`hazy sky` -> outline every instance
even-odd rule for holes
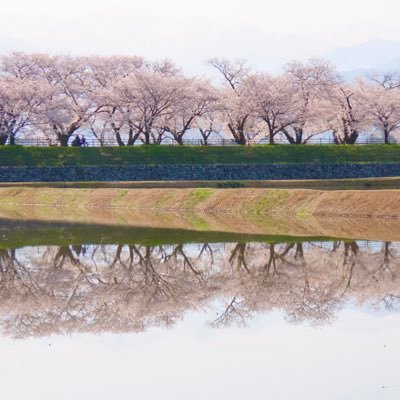
[[[204,315],[189,315],[172,330],[152,329],[142,334],[53,336],[49,338],[16,340],[0,337],[0,386],[3,399],[12,400],[129,399],[154,400],[252,399],[341,400],[397,400],[400,394],[398,363],[400,352],[400,315],[395,313],[386,315],[368,314],[360,310],[343,310],[334,324],[314,329],[305,324],[288,325],[279,313],[270,313],[251,322],[251,327],[215,329],[204,327]]]
[[[1,5],[0,51],[16,50],[79,53],[111,53],[140,54],[153,59],[169,57],[190,70],[196,70],[208,58],[216,55],[248,58],[253,64],[263,66],[267,64],[274,68],[285,60],[323,54],[336,47],[349,46],[378,38],[400,40],[400,28],[398,22],[399,0],[337,0],[333,1],[313,0],[204,0],[200,1],[180,0],[144,0],[140,1],[118,0],[71,0],[62,2],[51,0],[13,0]]]

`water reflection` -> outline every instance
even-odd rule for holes
[[[400,281],[399,242],[336,241],[320,241],[275,243],[261,242],[211,243],[184,243],[149,246],[141,244],[42,246],[0,249],[0,306],[1,330],[8,336],[21,338],[75,332],[138,332],[152,326],[171,327],[189,311],[212,308],[214,316],[207,323],[214,327],[223,327],[235,324],[244,325],[257,314],[278,310],[283,312],[291,323],[305,322],[316,325],[330,323],[340,309],[350,302],[356,305],[397,310],[400,300]]]

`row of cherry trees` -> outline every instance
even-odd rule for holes
[[[374,308],[380,312],[384,309],[398,312],[400,308],[400,266],[399,249],[395,243],[384,242],[379,246],[351,240],[326,243],[209,243],[144,246],[132,244],[104,245],[45,246],[14,249],[0,249],[0,330],[2,334],[20,338],[82,332],[140,332],[155,326],[171,327],[190,311],[207,310],[211,318],[208,322],[210,326],[219,328],[237,324],[244,325],[257,315],[279,310],[292,323],[306,322],[316,325],[324,325],[335,319],[337,312],[350,303],[365,307]]]
[[[39,54],[12,53],[0,57],[0,145],[13,144],[18,137],[43,138],[50,143],[67,146],[72,135],[90,132],[102,145],[112,138],[121,146],[134,144],[138,142],[159,144],[168,137],[180,144],[191,134],[201,135],[204,145],[212,137],[229,137],[239,144],[246,144],[253,140],[266,139],[272,144],[277,137],[284,137],[291,144],[303,144],[319,134],[332,135],[335,143],[354,144],[361,133],[378,133],[387,143],[400,127],[400,78],[390,74],[357,80],[352,83],[345,82],[332,65],[321,60],[311,60],[307,63],[293,62],[288,64],[280,76],[251,71],[245,62],[211,58],[209,63],[222,79],[216,84],[201,76],[189,77],[169,61],[151,62],[136,56],[84,57],[58,56]]]

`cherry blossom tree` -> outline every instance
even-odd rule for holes
[[[400,89],[400,72],[387,72],[383,73],[377,73],[370,75],[370,79],[379,85],[383,88],[387,90],[398,89]]]
[[[361,133],[366,131],[369,127],[368,114],[360,92],[355,84],[338,84],[330,90],[329,95],[326,99],[320,102],[320,112],[326,126],[327,130],[331,130],[335,144],[354,144]]]
[[[249,140],[253,139],[258,132],[255,128],[256,121],[253,104],[251,100],[249,91],[246,86],[246,81],[248,80],[250,71],[244,60],[231,61],[226,59],[212,58],[208,63],[217,70],[222,75],[224,82],[224,87],[220,89],[220,101],[222,112],[221,114],[226,122],[227,128],[232,135],[236,143],[243,145],[247,144]]]
[[[274,144],[274,139],[276,135],[280,133],[294,122],[293,110],[294,106],[293,94],[289,80],[281,76],[274,77],[267,74],[254,74],[247,82],[248,89],[251,93],[255,114],[265,123],[267,130],[267,134],[270,144]]]
[[[53,56],[42,54],[27,54],[15,53],[3,58],[2,63],[8,74],[21,78],[28,77],[39,84],[51,87],[36,117],[36,127],[42,131],[46,137],[55,137],[62,146],[66,146],[71,136],[87,122],[100,108],[95,103],[91,95],[92,81],[89,74],[85,57]]]
[[[96,104],[102,111],[93,115],[89,123],[91,133],[102,143],[106,137],[115,136],[117,142],[120,146],[127,145],[132,145],[137,139],[132,124],[129,119],[130,109],[125,107],[125,104],[119,104],[117,93],[114,93],[115,83],[122,79],[127,78],[137,71],[148,69],[150,64],[143,57],[133,56],[111,56],[107,57],[93,56],[85,58],[87,69],[92,87],[90,93]]]
[[[354,144],[361,133],[382,132],[385,143],[400,129],[400,82],[398,72],[372,76],[370,80],[359,80],[353,83],[345,83],[331,64],[321,60],[289,63],[282,74],[274,76],[264,73],[252,73],[244,61],[214,58],[208,61],[222,79],[222,84],[215,87],[205,78],[185,76],[181,69],[168,60],[152,62],[137,56],[73,56],[19,53],[11,53],[0,57],[0,144],[14,143],[17,136],[44,137],[50,142],[67,146],[72,135],[89,132],[102,146],[113,136],[119,145],[162,143],[166,137],[183,145],[185,136],[196,130],[205,145],[213,134],[230,135],[237,144],[245,145],[257,138],[268,138],[272,145],[279,134],[291,144],[305,144],[317,134],[332,132],[335,143]]]
[[[67,146],[71,136],[86,125],[91,118],[102,109],[103,105],[98,105],[92,95],[92,80],[87,68],[86,59],[67,57],[61,57],[54,60],[48,72],[43,74],[43,78],[50,81],[54,88],[52,96],[48,98],[45,109],[41,116],[43,130],[48,135],[52,134],[56,136],[62,146]]]
[[[287,65],[285,75],[290,83],[292,93],[290,101],[292,106],[287,114],[287,118],[292,121],[281,129],[290,144],[300,144],[305,143],[314,136],[326,130],[321,122],[320,115],[321,111],[319,107],[320,102],[328,96],[330,96],[330,90],[340,82],[340,78],[331,64],[318,59],[313,59],[306,63],[296,62],[292,62]]]
[[[364,80],[358,81],[358,89],[362,98],[363,103],[366,108],[367,117],[373,127],[383,134],[385,144],[386,143],[390,143],[390,136],[400,129],[400,90],[388,90],[383,86],[369,83]]]
[[[170,115],[172,110],[176,105],[178,101],[184,94],[184,89],[180,76],[171,76],[163,72],[153,71],[136,71],[136,72],[118,80],[106,95],[106,100],[111,107],[108,112],[111,126],[116,134],[117,140],[120,145],[124,144],[121,138],[121,130],[125,125],[128,130],[128,145],[134,144],[136,140],[140,139],[146,144],[150,144],[153,130],[160,126],[162,118]]]
[[[212,136],[222,137],[223,127],[220,116],[220,112],[216,106],[216,108],[203,114],[196,122],[195,126],[198,130],[202,138],[202,144],[206,146],[209,144],[209,141]]]
[[[8,140],[10,144],[14,144],[18,134],[32,126],[35,121],[35,116],[42,106],[48,93],[48,88],[29,78],[20,78],[0,76],[0,145],[5,145]]]
[[[179,145],[183,145],[183,138],[186,133],[193,128],[196,122],[199,118],[215,109],[215,106],[218,98],[215,90],[211,87],[209,83],[203,80],[193,79],[181,79],[180,86],[183,90],[181,90],[170,112],[164,120],[163,127],[164,131],[169,133]]]

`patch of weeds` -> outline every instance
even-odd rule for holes
[[[201,230],[210,230],[210,226],[208,222],[204,219],[198,216],[199,215],[189,214],[185,214],[185,215],[187,219],[192,225],[194,229]]]
[[[271,209],[284,205],[286,201],[290,195],[288,191],[282,190],[267,190],[266,194],[262,197],[254,204],[250,204],[250,211],[257,213],[264,213]]]
[[[300,219],[306,219],[310,217],[312,214],[311,210],[312,211],[311,207],[303,206],[305,207],[298,208],[296,212],[296,216]]]
[[[129,191],[128,189],[122,189],[118,191],[118,196],[119,198],[123,197],[127,195]]]
[[[189,196],[185,202],[185,206],[190,208],[195,206],[210,197],[214,190],[205,188],[200,188],[202,189],[196,189],[191,192]]]
[[[173,199],[174,193],[172,192],[167,192],[158,197],[155,202],[154,205],[156,208],[165,208],[166,204],[167,206],[169,202],[172,197]]]

